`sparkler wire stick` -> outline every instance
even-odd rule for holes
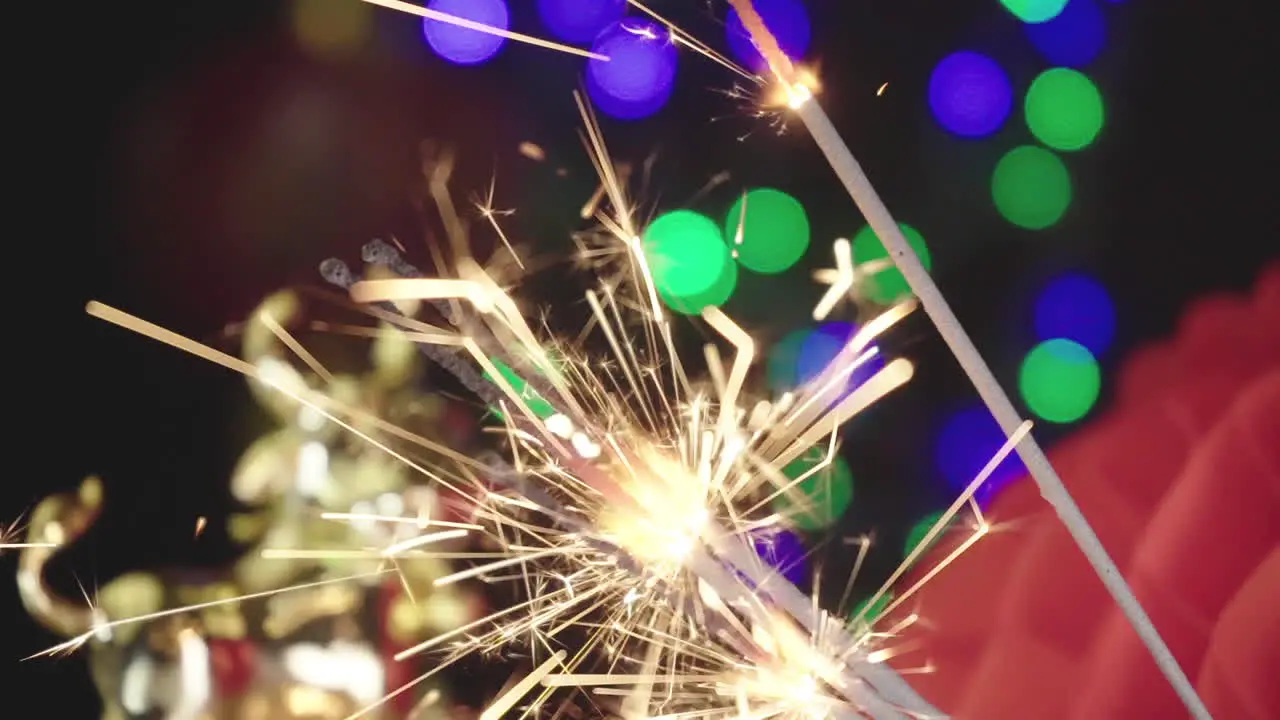
[[[777,77],[790,91],[793,107],[850,196],[886,249],[933,323],[1007,437],[1015,432],[1023,421],[947,303],[861,167],[825,112],[805,87],[792,85],[792,67],[749,0],[729,0],[740,16],[753,41]],[[1053,508],[1192,716],[1198,720],[1213,720],[1189,680],[1035,439],[1029,433],[1016,449],[1044,498]]]

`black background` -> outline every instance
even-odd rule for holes
[[[194,517],[226,512],[226,478],[241,449],[268,426],[228,372],[83,316],[84,302],[96,298],[234,352],[225,331],[269,291],[289,283],[315,283],[315,263],[334,253],[354,260],[362,241],[394,232],[411,246],[422,241],[413,204],[419,140],[432,137],[461,150],[460,193],[483,189],[496,169],[500,204],[521,208],[513,225],[546,258],[564,247],[565,219],[593,187],[571,97],[581,62],[530,48],[509,46],[498,60],[474,70],[449,66],[429,55],[414,19],[378,9],[375,37],[357,55],[338,61],[312,59],[292,44],[284,3],[227,1],[91,3],[10,25],[9,149],[8,331],[5,335],[9,462],[0,487],[0,521],[15,517],[50,492],[69,488],[90,471],[105,476],[110,504],[104,519],[58,568],[62,586],[74,588],[71,572],[90,588],[129,568],[225,562],[231,551],[216,535],[191,539]],[[1012,229],[989,206],[989,170],[1002,152],[1030,139],[1016,114],[996,137],[965,144],[934,129],[923,100],[929,71],[940,57],[962,47],[989,53],[1006,65],[1019,92],[1045,65],[996,0],[830,0],[811,3],[825,89],[822,100],[894,212],[929,238],[937,280],[1005,383],[1031,342],[1023,313],[1039,282],[1063,267],[1093,271],[1111,288],[1119,312],[1119,342],[1102,361],[1109,372],[1131,347],[1168,335],[1186,302],[1201,293],[1247,289],[1263,262],[1280,256],[1274,213],[1274,60],[1250,3],[1101,2],[1109,23],[1108,48],[1088,71],[1104,92],[1109,121],[1096,146],[1067,158],[1078,195],[1063,224],[1040,234]],[[780,137],[712,91],[730,84],[724,71],[685,55],[675,99],[657,118],[630,126],[604,125],[615,155],[638,160],[656,151],[655,202],[678,207],[716,171],[730,170],[733,181],[697,205],[719,215],[743,186],[769,184],[791,191],[809,207],[816,234],[808,265],[827,265],[822,240],[855,231],[861,220],[799,127]],[[926,323],[903,331],[894,350],[920,361],[915,388],[856,424],[846,446],[860,480],[850,528],[876,527],[897,548],[903,527],[943,498],[928,462],[929,430],[947,408],[973,400],[971,392]],[[96,703],[80,659],[18,661],[56,641],[25,621],[9,581],[0,582],[0,678],[7,712],[92,717]],[[746,279],[729,310],[765,341],[801,321],[818,291],[798,269],[774,284]],[[717,7],[671,0],[654,6],[700,36],[718,43]],[[564,266],[552,266],[530,289],[558,302]],[[540,34],[531,0],[512,0],[516,28]],[[515,156],[518,141],[537,141],[553,158],[539,167]],[[891,552],[873,563],[872,577],[897,561]],[[284,116],[305,120],[282,131],[274,123]],[[567,167],[568,179],[555,179],[552,166]]]

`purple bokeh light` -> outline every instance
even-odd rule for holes
[[[929,103],[934,116],[942,127],[956,135],[973,138],[987,136],[999,130],[1010,114],[1013,102],[1013,88],[1004,70],[991,58],[970,51],[960,51],[943,58],[935,68],[931,76],[928,91]]]
[[[423,18],[423,33],[427,43],[435,53],[447,61],[461,65],[473,65],[482,63],[494,57],[507,41],[503,37],[428,18]],[[502,30],[509,30],[510,18],[505,0],[431,0],[427,8]]]
[[[677,49],[669,39],[667,30],[655,22],[639,18],[622,20],[605,29],[595,40],[591,51],[611,59],[607,61],[592,59],[588,61],[586,82],[588,95],[599,110],[610,117],[622,120],[634,120],[648,117],[662,108],[672,95],[677,67]]]

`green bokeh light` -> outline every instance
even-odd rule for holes
[[[798,364],[801,348],[811,332],[810,328],[800,328],[790,332],[773,345],[768,353],[766,369],[766,377],[768,385],[773,391],[780,393],[795,389],[798,384]]]
[[[709,288],[702,292],[682,297],[673,296],[659,288],[659,297],[667,307],[678,313],[686,315],[696,315],[709,306],[721,306],[731,297],[736,287],[739,273],[736,263],[727,260],[721,267],[720,274]]]
[[[1033,81],[1026,94],[1024,107],[1027,124],[1032,134],[1046,146],[1062,151],[1080,150],[1092,144],[1104,125],[1104,106],[1100,92],[1090,79],[1080,72],[1067,68],[1053,68],[1042,73]]]
[[[938,511],[925,516],[918,521],[909,529],[904,547],[904,558],[909,557],[942,516],[942,512]],[[928,547],[935,545],[945,535],[945,527],[935,535]]]
[[[874,596],[868,596],[857,603],[849,614],[849,618],[855,629],[864,631],[875,625],[895,596],[893,591],[886,591],[877,598],[874,603],[868,605]]]
[[[544,420],[559,412],[527,382],[511,368],[501,361],[494,358],[490,358],[500,375],[517,391],[536,417]],[[490,407],[490,411],[500,419],[504,419],[504,414],[497,408]],[[484,377],[491,382],[495,381],[493,376],[485,371]]]
[[[1034,24],[1046,22],[1055,18],[1062,12],[1068,0],[1001,0],[1001,2],[1011,13],[1024,22]]]
[[[644,231],[642,246],[657,288],[665,297],[682,299],[696,297],[712,289],[723,274],[723,267],[731,262],[728,249],[721,238],[719,228],[706,216],[687,210],[676,210],[656,218]]]
[[[821,530],[830,526],[840,519],[852,501],[854,489],[851,469],[845,460],[837,455],[829,465],[807,477],[773,500],[773,510],[789,517],[796,528],[809,531]],[[826,457],[827,447],[814,447],[786,466],[783,470],[784,476],[794,480],[822,461]]]
[[[855,264],[860,266],[871,261],[888,260],[888,267],[860,277],[863,283],[862,290],[873,301],[883,305],[889,305],[911,292],[906,280],[889,258],[889,253],[870,226],[865,226],[855,236],[851,245]],[[926,270],[931,270],[931,258],[923,236],[914,228],[904,223],[899,223],[900,228]]]
[[[804,207],[792,196],[774,189],[763,188],[749,191],[734,204],[726,217],[724,235],[726,244],[735,249],[737,259],[745,267],[761,274],[777,274],[793,266],[806,252],[810,239],[810,227]],[[736,245],[740,228],[742,243]],[[746,204],[745,217],[743,213],[744,200]]]
[[[1053,152],[1034,146],[1021,146],[1007,152],[996,165],[992,181],[992,192],[994,204],[1001,215],[1012,224],[1026,229],[1039,230],[1053,226],[1063,217],[1073,197],[1070,178],[1062,161]]]
[[[1084,417],[1096,403],[1101,385],[1101,375],[1097,361],[1086,348],[1072,341],[1059,338],[1040,343],[1024,358],[1019,373],[1019,388],[1029,409],[1043,420],[1056,423],[1072,423]]]

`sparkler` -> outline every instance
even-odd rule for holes
[[[749,0],[730,0],[775,77],[787,88],[796,112],[851,197],[885,247],[930,318],[1006,435],[1011,436],[1023,421],[911,247],[902,232],[846,144],[810,91],[796,80],[795,71]],[[1208,720],[1211,715],[1091,527],[1034,438],[1029,435],[1016,448],[1030,474],[1133,627],[1188,710],[1197,720]]]
[[[735,350],[727,374],[716,345],[706,345],[708,383],[691,379],[678,354],[636,227],[635,210],[582,99],[586,144],[602,184],[589,212],[599,221],[609,275],[586,295],[593,325],[613,351],[608,365],[534,330],[499,283],[466,253],[466,235],[448,198],[446,177],[433,179],[432,189],[451,240],[457,277],[424,278],[385,243],[367,246],[364,261],[393,269],[397,279],[363,280],[339,261],[325,263],[322,273],[380,320],[393,324],[502,417],[510,457],[468,458],[310,389],[284,384],[267,371],[98,303],[88,312],[247,375],[312,409],[444,487],[478,499],[472,523],[420,523],[420,535],[370,553],[388,562],[424,557],[466,557],[484,562],[436,579],[437,587],[470,580],[515,580],[529,599],[405,650],[397,659],[445,647],[449,652],[432,674],[464,657],[521,643],[544,660],[494,700],[482,718],[495,719],[536,693],[529,710],[540,708],[561,687],[616,700],[621,716],[777,718],[943,717],[882,662],[897,651],[884,645],[901,627],[869,633],[861,615],[850,630],[763,563],[748,543],[753,532],[786,525],[784,514],[766,509],[780,495],[803,512],[808,502],[795,486],[831,463],[841,424],[912,377],[911,363],[896,359],[848,393],[849,378],[879,353],[871,342],[908,314],[915,301],[897,305],[864,325],[816,380],[774,401],[748,402],[745,381],[757,351],[751,337],[716,307],[703,310],[701,318]],[[952,558],[990,531],[972,495],[1014,446],[1163,665],[1167,651],[1011,406],[816,102],[746,0],[731,0],[778,79],[788,102],[806,124],[1006,431],[1009,440],[866,607],[874,604],[958,512],[971,510],[974,531]],[[832,286],[813,312],[823,318],[857,285],[847,242],[836,241],[836,267],[818,278]],[[591,53],[483,26],[393,0],[363,1],[565,52],[597,57]],[[424,547],[464,536],[481,536],[499,549],[494,553],[434,553]],[[396,301],[429,301],[446,322],[439,328],[399,312]],[[429,448],[455,467],[423,467],[384,438]],[[798,478],[786,478],[780,468],[826,442],[826,456]],[[725,64],[723,59],[672,26],[672,40]],[[276,323],[269,327],[305,362],[310,355]],[[96,622],[94,633],[158,615]],[[897,608],[950,558],[885,608]],[[571,655],[562,644],[571,631],[587,634]],[[363,714],[428,678],[429,673],[351,717]],[[607,673],[578,672],[604,656]],[[90,639],[90,632],[52,650],[71,650]],[[510,248],[493,212],[485,216]],[[1170,681],[1186,683],[1174,663]],[[267,556],[308,551],[275,548]],[[349,512],[329,519],[356,520]]]

